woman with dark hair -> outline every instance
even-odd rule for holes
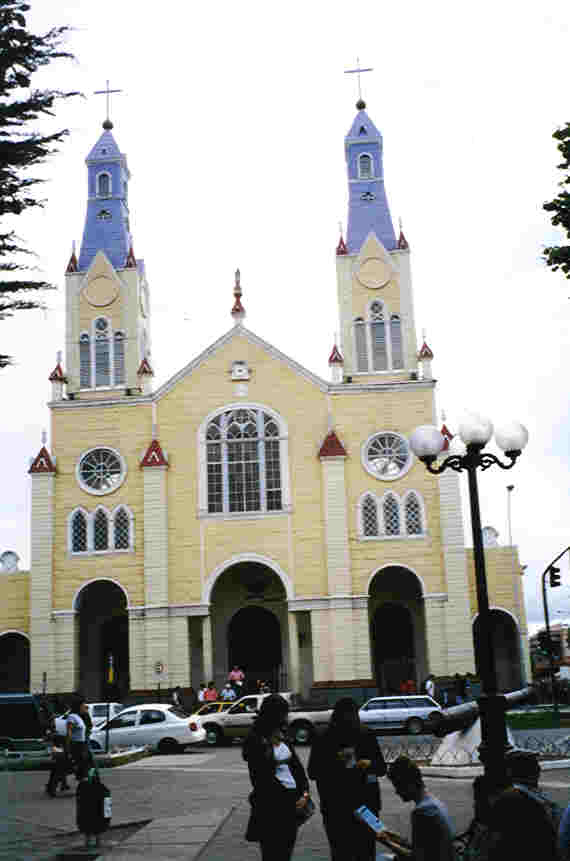
[[[355,818],[354,811],[363,804],[378,815],[381,805],[378,778],[386,774],[386,765],[374,735],[360,724],[357,704],[350,698],[342,698],[335,705],[328,728],[322,736],[316,738],[311,751],[308,766],[309,777],[317,782],[324,825],[330,847],[332,861],[374,861],[376,850],[375,833],[366,825]]]
[[[67,729],[65,747],[67,753],[75,763],[77,780],[81,780],[86,776],[92,760],[88,744],[88,739],[92,726],[87,703],[84,697],[77,695],[73,699],[70,711],[66,723]]]
[[[307,778],[303,767],[287,736],[286,723],[289,706],[283,697],[273,694],[264,699],[252,730],[244,742],[243,758],[247,762],[253,790],[249,798],[252,809],[245,837],[249,841],[260,842],[262,861],[289,861],[296,841],[298,811],[302,811],[309,797]]]

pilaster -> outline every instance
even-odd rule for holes
[[[158,661],[168,666],[169,658],[169,621],[167,613],[168,601],[168,514],[167,491],[167,465],[161,463],[161,457],[152,458],[154,440],[142,461],[144,502],[144,570],[145,604],[147,608],[145,623],[145,688],[151,688],[155,682],[154,668]]]
[[[141,690],[146,688],[146,668],[149,664],[146,655],[146,619],[143,611],[130,609],[129,614],[129,668],[130,686],[132,690]]]
[[[314,682],[332,680],[331,648],[329,622],[329,609],[310,610],[313,657],[313,670]]]
[[[438,675],[446,675],[450,673],[448,658],[448,643],[446,627],[446,597],[438,595],[425,595],[424,600],[424,605],[426,632],[426,644],[429,672]]]
[[[168,671],[169,686],[176,686],[187,687],[190,683],[190,655],[188,621],[188,617],[184,616],[171,616],[169,619],[169,648]]]
[[[445,610],[445,624],[448,648],[447,660],[449,674],[475,672],[475,666],[467,571],[459,477],[453,470],[446,470],[439,478],[443,560],[447,585],[448,600]]]
[[[370,636],[370,629],[367,599],[357,599],[357,603],[353,604],[352,617],[353,646],[354,662],[354,678],[359,679],[367,679],[372,677],[371,651]]]
[[[168,664],[169,660],[169,620],[166,608],[160,608],[160,615],[147,613],[145,621],[145,658],[144,675],[145,681],[144,688],[149,689],[155,688],[159,679],[161,686],[168,685],[170,668]],[[166,673],[159,677],[155,672],[155,667],[159,662],[166,667]],[[134,686],[131,677],[131,688]]]
[[[328,581],[328,595],[347,596],[351,594],[351,580],[348,532],[347,501],[345,479],[345,464],[346,454],[334,431],[330,431],[321,448],[320,455],[322,470],[326,550]]]
[[[31,559],[30,582],[30,641],[31,665],[30,682],[31,690],[41,690],[44,672],[47,680],[47,692],[53,692],[57,690],[58,679],[53,675],[55,651],[54,623],[52,619],[53,599],[53,571],[54,489],[55,473],[51,471],[31,472]]]
[[[56,678],[54,682],[54,689],[59,692],[69,692],[75,690],[78,685],[79,661],[79,643],[78,638],[79,634],[78,627],[79,622],[78,615],[74,610],[63,614],[58,614],[53,627],[55,640],[55,661],[54,666],[56,673]]]
[[[299,635],[296,612],[288,612],[288,629],[289,649],[288,680],[287,687],[289,691],[299,692],[300,688],[300,665],[299,642]]]
[[[213,679],[213,643],[212,634],[211,615],[203,616],[202,625],[203,657],[203,677],[206,683]]]

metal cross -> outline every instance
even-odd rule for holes
[[[358,90],[359,100],[362,100],[361,87],[361,81],[360,77],[361,73],[373,71],[373,68],[361,68],[359,59],[357,56],[357,68],[349,70],[345,70],[344,74],[349,74],[356,73],[358,76]]]
[[[106,84],[106,89],[99,91],[94,91],[94,94],[106,94],[106,107],[107,119],[109,119],[110,105],[110,100],[109,98],[110,94],[124,92],[119,89],[112,89],[114,90],[109,89],[109,82],[107,79]]]

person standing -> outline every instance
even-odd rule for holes
[[[238,665],[234,665],[232,669],[228,674],[228,680],[233,688],[235,690],[236,694],[240,693],[245,679],[244,673]]]
[[[204,702],[205,697],[206,687],[205,683],[201,683],[199,689],[197,696],[198,700],[200,703]]]
[[[81,780],[85,778],[91,763],[91,756],[88,745],[88,735],[91,729],[92,725],[86,700],[81,696],[77,695],[73,699],[70,712],[66,721],[66,729],[67,727],[65,746],[66,753],[70,756],[75,765],[77,779]]]
[[[208,686],[204,693],[204,702],[212,702],[218,700],[218,692],[216,688],[213,680],[208,682]]]
[[[411,847],[400,836],[388,831],[380,832],[376,837],[381,842],[386,844],[399,856],[411,856],[416,861],[455,861],[456,856],[453,844],[453,828],[446,806],[438,799],[427,792],[419,767],[408,757],[400,756],[389,766],[388,775],[396,792],[404,802],[415,801],[415,807],[411,814],[412,842]],[[523,856],[511,856],[519,859]]]
[[[427,678],[425,684],[425,690],[428,695],[433,699],[435,699],[435,686],[434,677],[431,673]]]
[[[372,861],[375,857],[375,843],[374,834],[368,826],[355,818],[354,811],[363,804],[378,815],[381,805],[378,778],[386,774],[386,766],[375,736],[360,724],[357,705],[352,698],[343,698],[335,704],[328,728],[322,736],[316,738],[311,749],[308,765],[308,776],[317,782],[323,821],[331,852],[331,861]]]
[[[260,843],[262,861],[289,861],[295,844],[297,832],[297,811],[304,808],[309,797],[308,782],[304,769],[286,733],[286,723],[289,706],[284,697],[274,694],[264,699],[254,725],[243,746],[243,758],[247,763],[253,790],[249,797],[252,809],[245,836],[247,841]]]
[[[225,702],[231,702],[236,699],[236,694],[234,690],[229,682],[227,682],[222,690],[221,695],[221,699]]]

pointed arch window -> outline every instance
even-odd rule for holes
[[[358,173],[360,179],[368,179],[372,178],[373,174],[372,169],[372,157],[368,154],[361,154],[358,159]]]
[[[93,545],[95,551],[103,551],[109,549],[109,521],[107,512],[102,509],[98,509],[95,514],[94,520],[93,535],[94,540]]]
[[[387,317],[383,302],[376,300],[370,304],[367,321],[360,317],[354,318],[354,348],[356,372],[361,373],[375,373],[404,369],[404,349],[401,316],[397,313]]]
[[[383,507],[384,530],[387,535],[400,535],[400,509],[399,502],[396,496],[390,493],[384,498]]]
[[[114,515],[113,530],[113,544],[115,550],[128,550],[131,544],[130,525],[130,518],[128,512],[123,508],[119,508]]]
[[[113,359],[114,369],[114,384],[117,385],[125,384],[125,336],[123,332],[119,331],[114,333],[114,355]]]
[[[98,317],[93,321],[91,333],[83,332],[79,339],[79,364],[80,388],[84,389],[89,388],[120,386],[125,385],[126,379],[125,348],[126,336],[123,331],[113,332],[109,319],[102,317]]]
[[[409,535],[420,535],[424,533],[422,513],[420,502],[415,492],[410,492],[405,501],[405,513],[406,533]]]
[[[109,386],[111,381],[110,342],[108,321],[104,318],[98,318],[95,322],[95,386]]]
[[[71,551],[74,553],[86,552],[88,548],[88,534],[87,519],[83,511],[78,510],[72,515],[71,524]]]
[[[80,388],[89,388],[91,385],[91,347],[89,333],[82,333],[80,337],[79,348],[80,346]]]
[[[253,512],[272,512],[284,510],[284,478],[286,466],[286,439],[280,419],[261,409],[246,406],[224,411],[209,420],[204,430],[206,499],[204,499],[209,514],[235,514]]]
[[[363,535],[369,537],[378,536],[379,531],[378,526],[378,515],[376,499],[371,495],[367,495],[362,502],[361,514],[362,522],[361,526]]]

